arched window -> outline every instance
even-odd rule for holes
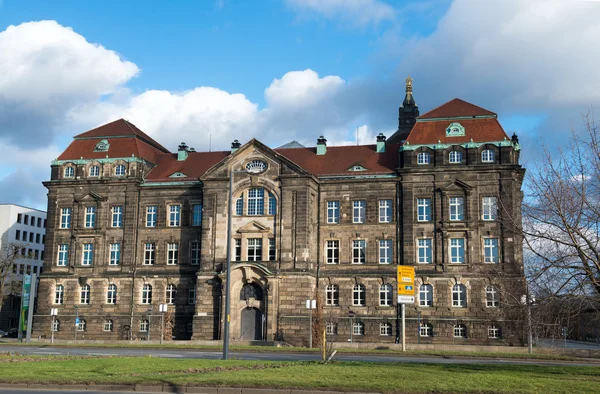
[[[366,293],[365,286],[361,284],[358,284],[353,287],[353,305],[356,306],[364,306],[366,303]]]
[[[384,284],[380,286],[379,291],[380,297],[380,301],[379,305],[382,306],[390,306],[392,305],[393,289],[391,285],[389,284]]]
[[[467,307],[466,288],[463,284],[457,284],[453,286],[452,291],[452,306],[455,307]]]
[[[79,318],[79,320],[77,324],[77,331],[86,331],[86,320],[84,319]]]
[[[196,303],[196,289],[195,285],[190,285],[188,288],[188,304],[193,305]]]
[[[489,307],[499,307],[500,305],[500,294],[499,290],[495,286],[489,285],[487,285],[485,290],[486,294],[486,306]]]
[[[152,286],[149,284],[144,284],[142,290],[142,304],[151,304],[152,302]]]
[[[487,150],[483,150],[481,156],[481,161],[484,163],[493,163],[495,160],[495,153],[494,151],[490,149],[485,149]]]
[[[364,335],[364,324],[361,322],[354,322],[353,325],[353,335],[357,336],[361,336]]]
[[[336,284],[331,284],[326,287],[326,305],[334,306],[339,305],[339,288]]]
[[[433,296],[433,290],[432,285],[428,284],[422,284],[419,289],[419,306],[428,307],[432,306]]]
[[[92,177],[99,177],[100,173],[99,167],[94,165],[89,168],[89,176]]]
[[[423,323],[425,324],[421,324],[419,328],[419,335],[422,337],[432,337],[433,335],[433,329],[432,324],[428,323]]]
[[[380,326],[380,335],[383,336],[391,336],[392,334],[392,327],[391,323],[381,323]]]
[[[115,167],[115,175],[118,176],[125,176],[126,174],[126,169],[125,165],[120,164]]]
[[[107,292],[106,304],[116,304],[117,294],[117,286],[114,284],[110,284],[108,287]]]
[[[113,320],[108,319],[104,321],[104,325],[103,330],[107,332],[112,332],[113,330]]]
[[[240,216],[244,215],[243,214],[244,208],[244,193],[241,193],[237,200],[236,199],[235,210],[235,215]]]
[[[169,284],[166,289],[166,300],[167,304],[175,304],[177,291],[175,285],[173,284]]]
[[[430,164],[430,153],[428,152],[419,152],[417,155],[417,164],[419,165],[423,165]]]
[[[140,321],[140,332],[148,332],[149,328],[149,321],[145,319],[144,319]]]
[[[89,304],[90,302],[90,285],[87,284],[81,287],[80,298],[80,304]]]
[[[461,163],[462,159],[462,153],[459,151],[450,151],[449,156],[449,163],[454,164],[456,164]]]
[[[455,325],[453,329],[453,336],[456,338],[465,338],[467,337],[467,333],[465,325],[459,324],[457,325]]]
[[[60,327],[60,321],[59,319],[55,319],[52,323],[51,326],[51,330],[55,332],[59,331]]]
[[[74,168],[69,166],[64,169],[64,178],[74,178],[75,174],[75,172]]]
[[[55,290],[55,296],[54,303],[57,304],[63,304],[64,300],[64,286],[62,285],[56,285]]]

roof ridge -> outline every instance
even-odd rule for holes
[[[451,103],[456,103],[459,105],[468,106],[477,110],[483,112],[483,114],[477,115],[468,115],[471,116],[486,116],[493,115],[497,118],[497,114],[494,112],[472,103],[457,97],[456,97],[436,107],[417,117],[417,120],[426,119],[433,119],[438,118],[438,116],[434,116],[430,116],[430,114],[434,113],[444,107],[453,104]],[[459,118],[462,116],[468,116],[466,115],[457,115],[453,116],[451,115],[449,116],[439,116],[440,118]]]

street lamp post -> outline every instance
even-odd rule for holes
[[[527,316],[528,334],[528,352],[529,354],[533,353],[533,347],[532,349],[533,343],[532,322],[531,309],[531,305],[536,301],[530,297],[528,288],[526,294],[522,296],[522,301],[526,307]]]
[[[51,343],[54,343],[54,337],[55,325],[55,321],[57,313],[57,308],[51,308],[52,323],[51,326]]]
[[[78,308],[78,307],[76,304],[74,307],[76,312],[75,325],[75,332],[74,339],[77,340],[77,333],[79,326]]]

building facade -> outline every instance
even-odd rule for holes
[[[516,137],[508,138],[495,114],[457,98],[419,117],[409,78],[397,132],[388,139],[380,134],[371,146],[328,146],[325,137],[318,138],[316,147],[304,147],[299,144],[273,149],[254,139],[242,145],[234,140],[231,151],[197,152],[183,143],[174,154],[125,120],[119,120],[79,135],[52,165],[51,179],[44,183],[48,189],[47,259],[41,279],[38,308],[34,321],[34,335],[48,336],[53,328],[57,338],[116,339],[157,339],[161,332],[159,304],[167,304],[168,334],[178,339],[222,339],[228,233],[229,181],[233,176],[230,250],[232,263],[231,288],[231,340],[280,340],[295,344],[308,344],[309,328],[308,298],[319,300],[314,317],[334,341],[396,342],[399,336],[396,272],[397,264],[416,267],[415,303],[406,306],[408,343],[518,344],[522,341],[520,297],[525,293],[521,241],[511,224],[520,221],[521,184],[524,171],[519,162],[520,148]],[[50,307],[59,309],[57,322],[51,326]]]
[[[20,295],[13,294],[22,284],[23,274],[40,274],[43,269],[46,217],[46,212],[14,204],[2,203],[0,207],[0,254],[2,274],[0,279],[5,281],[4,290],[6,294],[0,310],[0,330],[6,331],[18,327],[20,304]],[[10,248],[20,248],[20,258],[15,260],[6,258]]]

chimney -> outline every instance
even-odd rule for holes
[[[178,153],[177,160],[179,161],[183,161],[187,159],[188,155],[188,147],[186,143],[184,142],[182,142],[178,147]]]
[[[385,144],[386,139],[385,135],[382,134],[384,133],[379,133],[379,134],[377,137],[377,142],[376,149],[377,153],[384,153],[386,149],[386,142]]]
[[[322,136],[320,136],[317,141],[317,155],[325,155],[326,153],[326,144],[327,140]]]
[[[237,151],[241,146],[241,144],[237,139],[233,141],[231,145],[231,153],[233,153]]]

